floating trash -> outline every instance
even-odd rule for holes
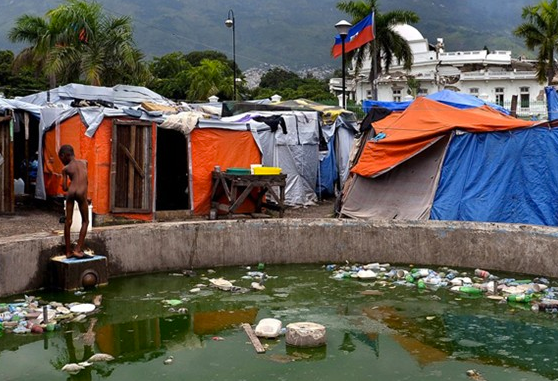
[[[472,278],[467,272],[460,272],[443,266],[438,271],[428,268],[416,268],[412,266],[408,268],[395,268],[389,264],[372,263],[368,264],[351,264],[347,262],[343,264],[329,264],[325,266],[326,271],[331,272],[331,278],[339,281],[352,279],[367,280],[374,280],[372,284],[390,288],[400,286],[415,287],[419,290],[430,291],[434,292],[440,288],[444,288],[470,298],[484,297],[488,299],[501,302],[505,300],[513,304],[514,309],[530,304],[533,311],[553,313],[558,313],[558,290],[551,286],[546,278],[524,279],[518,279],[508,278],[500,279],[495,275],[483,269],[474,269]],[[366,290],[361,292],[362,295],[382,295],[379,290]],[[461,300],[460,296],[454,300]]]

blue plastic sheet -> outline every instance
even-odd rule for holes
[[[461,109],[480,107],[484,105],[487,105],[504,114],[509,115],[510,111],[496,104],[484,101],[472,95],[448,90],[443,90],[426,96],[426,98],[437,101],[444,104]],[[387,102],[381,101],[363,100],[363,111],[367,112],[374,106],[383,107],[396,112],[403,112],[413,101],[395,102]]]
[[[546,89],[545,90],[547,102],[548,120],[550,121],[557,120],[558,118],[558,94],[554,87],[548,86],[544,88]]]
[[[558,129],[552,128],[537,127],[526,129],[498,132],[457,135],[453,138],[445,158],[430,218],[436,220],[452,220],[533,224],[558,226]]]
[[[405,110],[412,102],[412,101],[395,102],[379,101],[367,100],[363,100],[362,105],[364,113],[368,113],[374,106],[379,107],[385,108],[389,110],[397,112],[401,112]]]
[[[338,174],[337,165],[334,147],[335,135],[333,135],[330,139],[327,145],[328,149],[327,155],[320,160],[318,181],[316,187],[316,192],[320,199],[325,196],[331,196],[335,194],[335,184],[338,178]]]

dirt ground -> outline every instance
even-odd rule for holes
[[[23,199],[17,201],[15,214],[11,215],[0,215],[0,238],[33,233],[59,231],[63,229],[63,225],[59,221],[61,216],[63,216],[63,204],[59,201],[44,202],[39,200]],[[333,218],[335,199],[326,199],[313,206],[303,207],[294,207],[288,208],[285,212],[284,218]]]

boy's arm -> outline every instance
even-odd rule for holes
[[[68,191],[67,178],[66,167],[64,167],[62,171],[62,187],[64,192],[66,192]]]

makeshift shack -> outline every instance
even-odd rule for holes
[[[38,164],[36,160],[37,156],[38,144],[40,107],[17,100],[1,98],[0,103],[0,116],[3,120],[0,127],[0,139],[1,143],[0,154],[0,178],[3,179],[0,194],[4,195],[0,212],[13,211],[13,202],[16,191],[14,181],[18,182],[18,188],[22,185],[24,189],[17,189],[17,193],[26,194],[33,194]]]
[[[158,189],[173,189],[180,194],[175,196],[182,200],[185,195],[195,215],[208,215],[210,210],[210,202],[212,186],[212,172],[218,165],[224,172],[229,168],[250,168],[251,164],[261,163],[261,154],[260,149],[256,142],[255,131],[256,126],[262,123],[237,123],[225,121],[218,119],[205,119],[201,113],[184,113],[168,117],[158,128],[159,137],[164,139],[168,142],[174,141],[170,147],[160,150],[158,168]],[[249,206],[239,210],[246,212],[251,210]]]
[[[154,203],[156,148],[156,122],[160,120],[161,113],[149,112],[139,106],[145,102],[173,106],[170,102],[145,88],[129,86],[117,86],[112,88],[96,87],[72,84],[45,92],[25,97],[21,100],[43,106],[40,113],[39,144],[39,170],[37,176],[36,197],[44,199],[48,196],[54,197],[63,195],[61,184],[61,171],[63,166],[58,157],[58,149],[65,144],[73,145],[77,159],[88,160],[88,196],[91,200],[96,223],[102,222],[109,214],[150,221],[154,216]],[[46,107],[47,103],[58,107]]]
[[[304,202],[297,200],[293,205],[306,205],[321,197],[334,194],[336,189],[341,187],[348,175],[348,160],[354,137],[358,130],[355,114],[336,106],[325,105],[304,99],[298,99],[275,103],[253,102],[241,102],[224,105],[224,115],[281,115],[290,111],[309,112],[314,112],[318,113],[317,124],[318,161],[315,169],[309,169],[312,163],[308,163],[308,173],[316,171],[316,180],[310,177],[305,177],[316,194]]]
[[[235,123],[250,126],[251,131],[255,132],[256,141],[262,153],[262,165],[272,167],[280,167],[283,174],[287,174],[285,197],[285,204],[291,206],[303,206],[312,204],[318,199],[315,190],[318,176],[319,156],[319,114],[315,111],[287,111],[283,110],[265,111],[254,110],[250,112],[220,119],[226,123]],[[200,126],[205,122],[200,121]]]
[[[487,106],[465,109],[459,109],[425,98],[418,98],[403,113],[392,113],[373,123],[371,131],[363,136],[362,149],[351,170],[351,180],[347,182],[342,200],[341,215],[356,218],[403,219],[440,219],[558,225],[558,205],[554,201],[558,184],[558,169],[555,152],[558,148],[557,130],[548,124],[534,127],[534,122],[509,117]]]

